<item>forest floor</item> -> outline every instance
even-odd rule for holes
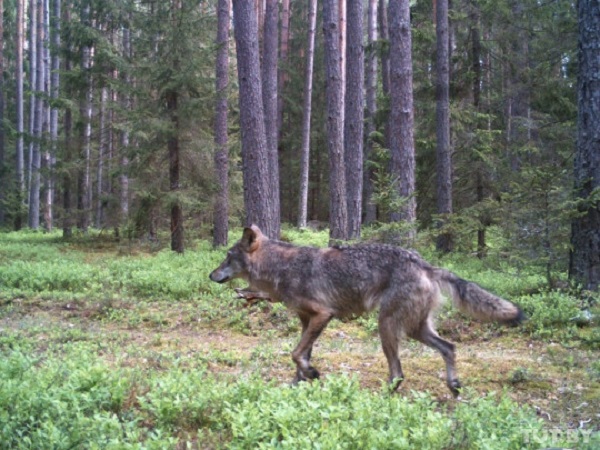
[[[441,336],[457,345],[457,371],[465,391],[455,400],[445,384],[445,365],[439,353],[408,338],[402,343],[400,355],[406,378],[397,394],[387,397],[388,368],[378,336],[376,315],[370,315],[348,322],[332,321],[314,346],[312,363],[321,373],[323,389],[286,390],[296,371],[290,356],[300,337],[300,322],[282,305],[263,301],[250,306],[235,297],[234,287],[243,287],[237,282],[221,285],[209,281],[208,274],[223,259],[224,249],[214,250],[207,240],[198,241],[195,248],[181,255],[159,248],[150,248],[100,237],[65,243],[59,236],[21,233],[0,235],[0,374],[0,420],[9,417],[6,428],[0,422],[0,448],[70,448],[86,441],[102,448],[112,441],[119,448],[231,448],[255,448],[257,442],[282,442],[284,429],[291,448],[310,448],[299,444],[313,427],[324,448],[336,448],[340,432],[349,443],[354,443],[356,427],[373,418],[374,434],[364,438],[368,448],[381,448],[376,439],[407,439],[407,449],[428,441],[432,448],[449,448],[448,439],[461,448],[479,448],[474,444],[484,438],[501,448],[536,448],[560,445],[585,449],[597,448],[600,437],[600,306],[590,301],[592,320],[578,327],[573,320],[581,310],[581,297],[576,293],[544,288],[544,278],[529,268],[517,269],[500,259],[484,261],[464,256],[438,263],[519,304],[530,317],[522,326],[511,328],[475,322],[448,307],[441,309],[436,325]],[[320,246],[327,236],[288,232],[296,242]],[[341,389],[342,397],[318,398],[329,389]],[[329,430],[318,428],[335,422],[320,414],[342,414]],[[393,403],[404,414],[402,424],[391,413]],[[360,416],[350,398],[365,406],[366,417]],[[295,394],[308,403],[293,403]],[[437,435],[443,442],[432,443]]]
[[[214,375],[232,378],[259,373],[264,379],[284,384],[291,380],[295,371],[289,354],[299,338],[299,327],[285,310],[264,303],[243,309],[248,318],[241,331],[224,324],[203,323],[201,316],[190,315],[193,305],[182,303],[153,303],[151,308],[130,303],[72,302],[38,299],[15,299],[10,301],[11,311],[0,319],[0,330],[35,340],[40,351],[66,340],[83,340],[98,343],[99,352],[108,363],[143,370],[150,368],[157,369],[174,354],[205,364]],[[519,333],[518,329],[505,329],[454,318],[438,321],[440,334],[457,344],[457,370],[464,386],[479,393],[504,391],[518,403],[532,406],[549,427],[600,431],[600,376],[594,363],[600,360],[600,351],[582,348],[559,342],[532,340]],[[353,322],[343,323],[334,320],[316,343],[313,354],[313,362],[324,378],[331,374],[344,373],[356,375],[362,387],[374,390],[382,389],[387,378],[387,366],[376,331],[371,332]],[[443,361],[437,353],[415,341],[408,340],[403,343],[401,358],[406,377],[399,394],[415,391],[429,391],[438,401],[451,407],[454,402],[444,382],[445,374]],[[117,358],[111,354],[111,348],[118,348],[121,356]]]

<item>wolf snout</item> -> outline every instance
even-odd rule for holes
[[[211,281],[219,283],[223,283],[227,281],[229,277],[225,276],[226,277],[221,276],[215,271],[214,271],[210,273],[209,277]]]

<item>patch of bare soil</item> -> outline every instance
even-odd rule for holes
[[[258,375],[264,378],[282,384],[290,381],[295,373],[290,354],[299,338],[299,328],[279,316],[273,325],[269,309],[247,309],[251,319],[243,333],[215,322],[209,323],[185,319],[187,306],[157,306],[156,310],[146,311],[148,317],[161,317],[161,320],[129,320],[127,315],[134,312],[131,304],[113,302],[109,305],[98,303],[55,303],[41,300],[13,302],[11,313],[1,315],[0,330],[7,329],[31,335],[35,332],[41,351],[54,339],[69,339],[72,335],[59,330],[77,329],[89,335],[86,339],[100,339],[107,342],[115,342],[128,351],[118,357],[105,348],[103,356],[112,363],[142,369],[149,367],[168,369],[168,359],[174,355],[186,355],[191,370],[200,365],[215,374],[230,377]],[[549,427],[600,429],[600,379],[589,367],[600,357],[600,351],[581,348],[568,348],[559,343],[535,341],[516,330],[489,329],[479,323],[441,328],[445,337],[457,342],[457,370],[463,386],[481,393],[505,391],[519,403],[533,407]],[[385,384],[388,369],[378,338],[353,322],[347,323],[333,322],[313,347],[313,363],[324,377],[336,373],[355,374],[364,388],[380,391]],[[419,343],[405,340],[400,354],[406,378],[399,392],[429,391],[442,402],[452,405],[453,400],[445,384],[445,367],[440,355]],[[120,311],[120,316],[111,317],[107,310]]]

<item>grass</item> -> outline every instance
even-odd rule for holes
[[[209,282],[208,274],[223,258],[225,250],[213,250],[207,241],[196,241],[183,256],[133,243],[121,244],[99,236],[63,242],[58,235],[23,232],[0,235],[0,449],[120,448],[316,448],[494,448],[533,448],[560,446],[595,449],[600,445],[598,407],[600,400],[599,332],[597,322],[585,324],[572,320],[580,312],[580,300],[567,292],[544,289],[542,276],[535,272],[457,255],[434,261],[522,305],[531,320],[513,330],[474,322],[447,308],[440,311],[439,332],[458,344],[457,368],[466,387],[461,400],[453,400],[445,386],[443,362],[437,353],[412,341],[404,342],[401,357],[407,378],[399,394],[390,395],[386,390],[387,366],[378,340],[376,321],[371,315],[349,323],[334,321],[314,347],[314,363],[323,373],[323,380],[289,387],[294,369],[289,354],[298,340],[299,325],[281,305],[259,303],[249,308],[233,297],[231,287]],[[328,235],[290,229],[283,232],[283,239],[324,246]]]

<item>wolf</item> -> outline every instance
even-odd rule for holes
[[[256,225],[244,228],[242,238],[228,250],[226,258],[209,276],[212,281],[222,283],[238,278],[246,280],[252,290],[274,302],[282,302],[299,317],[302,327],[301,339],[291,355],[296,367],[294,383],[319,378],[319,372],[310,363],[313,345],[332,318],[344,319],[352,318],[378,308],[378,325],[382,348],[388,362],[390,389],[397,390],[404,377],[398,353],[401,339],[406,336],[417,340],[439,352],[446,364],[446,384],[454,396],[459,396],[461,385],[455,370],[455,345],[439,336],[434,327],[434,315],[443,300],[442,292],[447,294],[458,308],[475,318],[486,321],[496,321],[509,325],[518,325],[525,317],[518,306],[485,290],[473,282],[467,281],[444,269],[430,265],[417,252],[386,244],[360,244],[322,248],[305,247],[267,238]]]

